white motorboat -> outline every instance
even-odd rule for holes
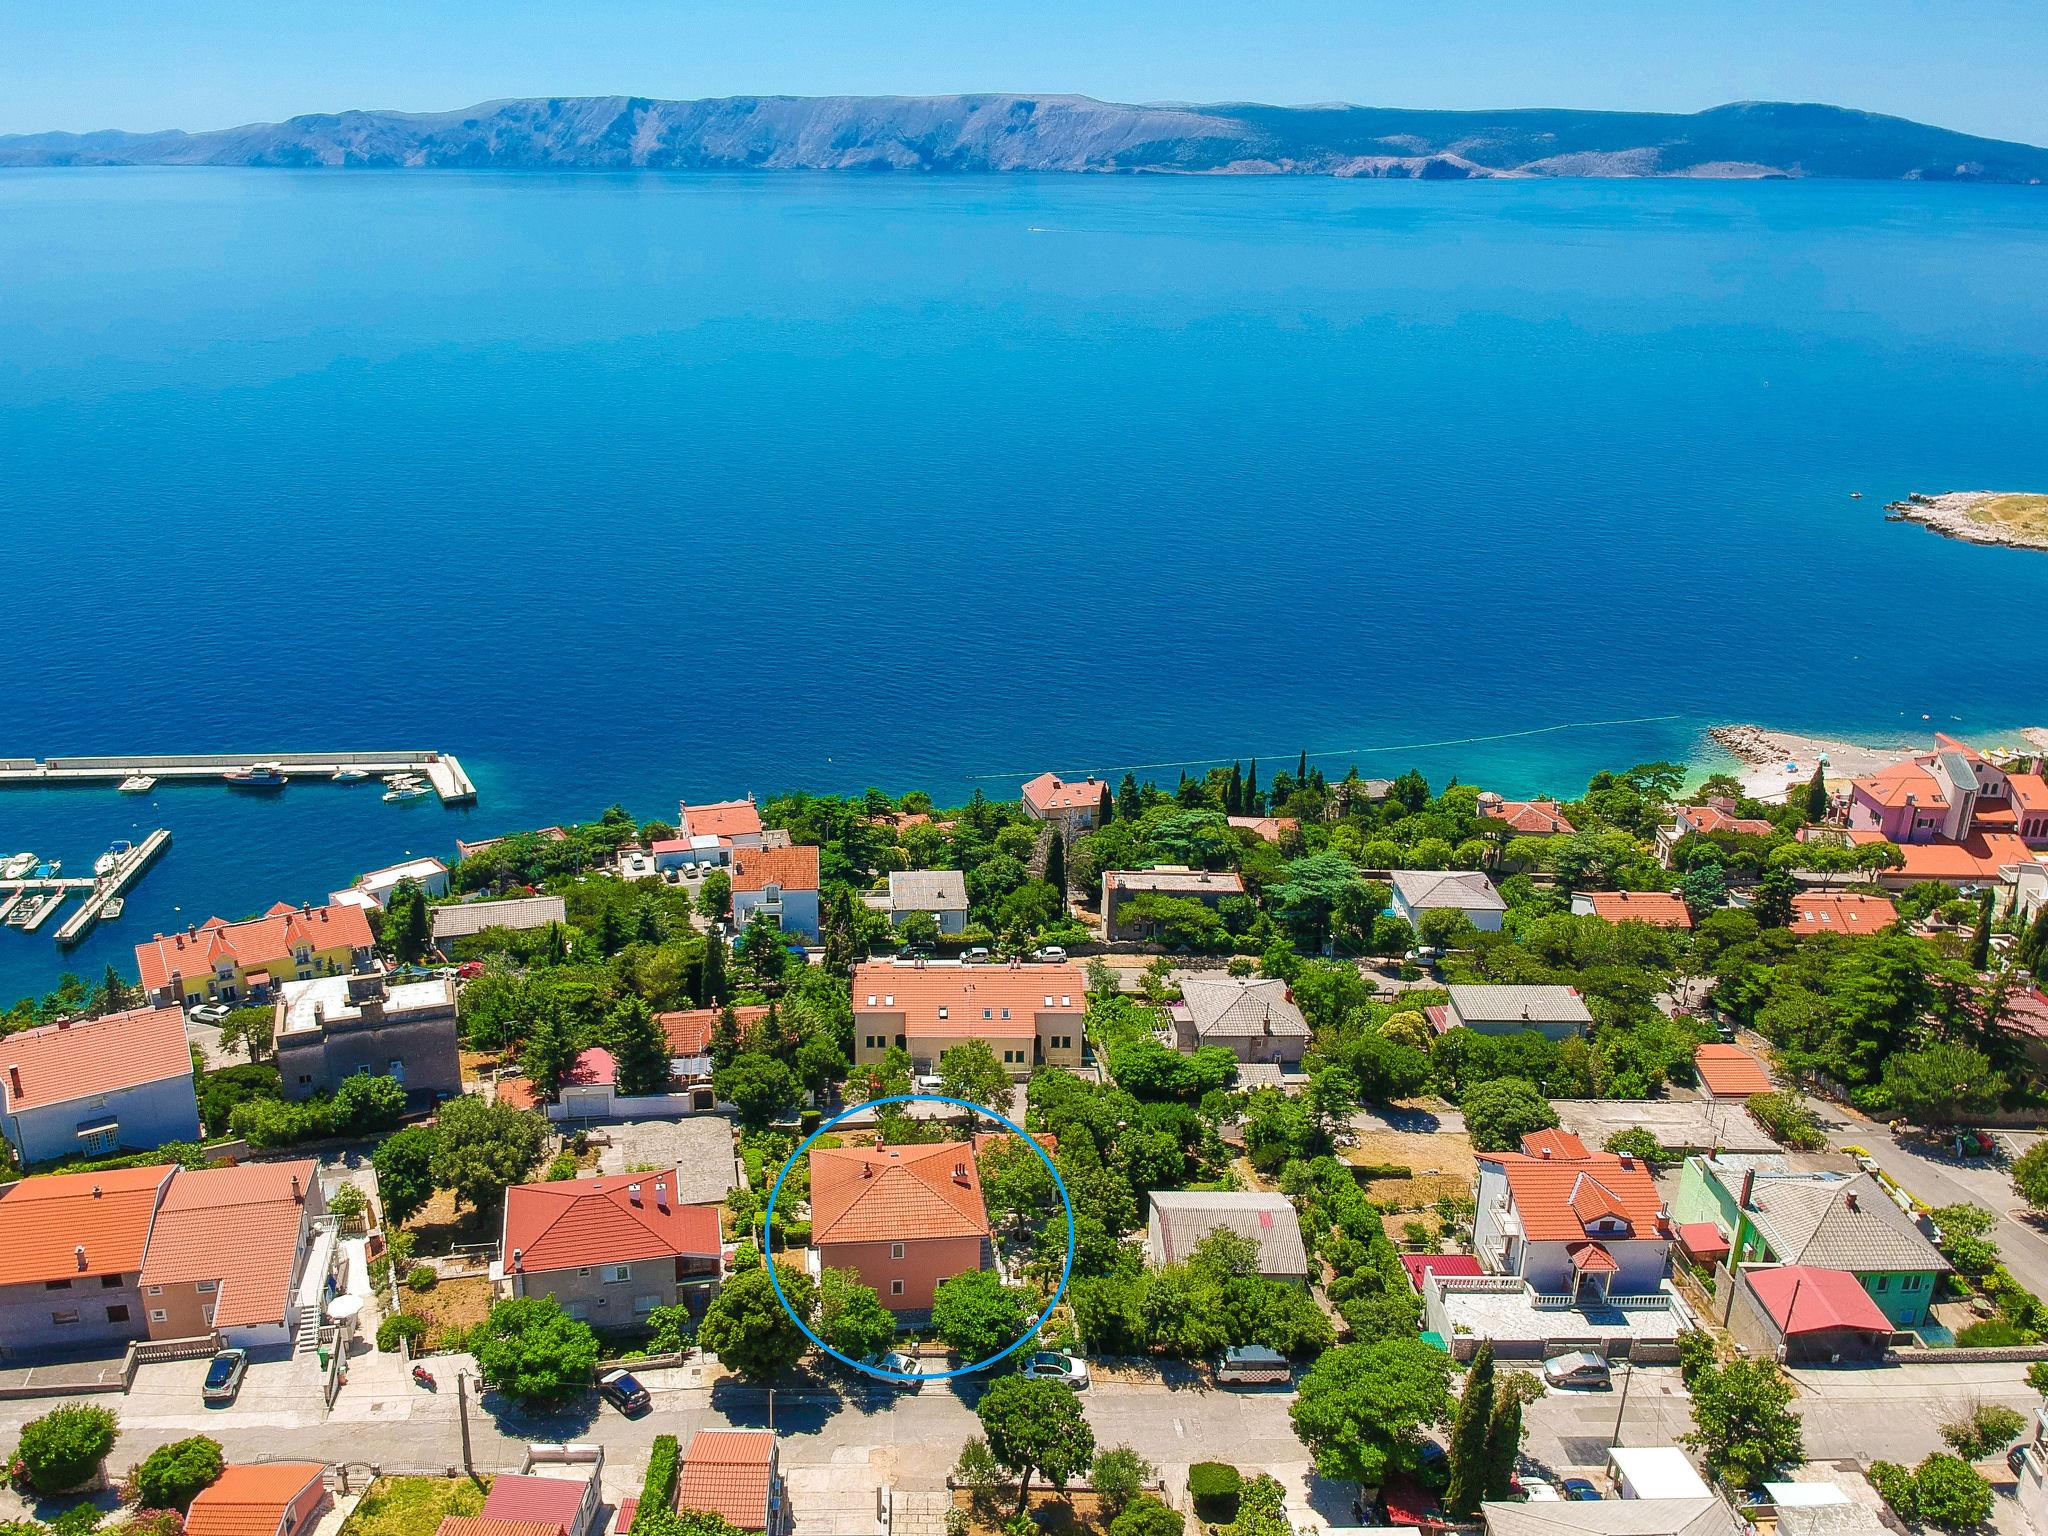
[[[25,878],[34,871],[39,861],[33,853],[23,852],[8,858],[4,865],[0,865],[0,878],[13,880]]]
[[[245,768],[227,771],[223,776],[226,782],[233,787],[260,789],[281,788],[289,782],[281,762],[260,762]]]
[[[367,770],[354,767],[343,767],[336,770],[331,777],[333,783],[356,783],[368,780],[371,776]]]
[[[154,777],[144,774],[136,774],[123,779],[119,786],[119,792],[125,794],[145,794],[153,790],[157,782]]]
[[[96,859],[93,866],[93,871],[96,878],[105,878],[116,870],[122,861],[133,849],[133,844],[127,840],[117,840],[110,845],[109,849]]]
[[[115,919],[121,917],[125,904],[124,899],[120,897],[110,897],[102,904],[102,917],[108,919]]]
[[[394,784],[381,795],[384,802],[391,803],[416,800],[431,793],[431,787],[423,781],[416,780],[409,783]]]

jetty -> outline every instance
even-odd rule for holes
[[[412,772],[424,776],[444,805],[473,804],[478,793],[456,756],[430,750],[389,752],[337,752],[54,757],[44,759],[0,757],[0,787],[30,788],[105,782],[117,785],[135,775],[145,775],[161,782],[224,782],[225,773],[259,764],[277,764],[293,783],[325,783],[343,769],[357,770],[370,777]]]
[[[83,938],[107,911],[110,904],[121,902],[130,886],[141,876],[170,843],[171,835],[167,828],[153,831],[138,844],[119,857],[113,869],[92,883],[92,889],[83,903],[57,930],[55,938],[59,946],[70,947]]]

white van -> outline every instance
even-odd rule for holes
[[[1259,1346],[1243,1346],[1227,1349],[1216,1369],[1216,1383],[1228,1386],[1285,1384],[1292,1380],[1292,1366],[1286,1358],[1275,1351]]]

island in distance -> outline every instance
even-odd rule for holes
[[[1030,171],[1462,178],[1520,176],[1915,179],[2038,184],[2048,179],[2048,149],[1976,137],[1889,116],[1814,104],[1741,103],[1689,114],[1565,110],[1437,111],[1348,106],[1118,104],[1069,95],[984,94],[923,97],[740,97],[687,102],[616,96],[501,100],[454,112],[348,111],[197,133],[111,131],[0,136],[0,166],[210,165],[243,167],[777,169],[943,172]]]

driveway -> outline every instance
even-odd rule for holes
[[[715,1203],[738,1181],[732,1124],[724,1116],[708,1114],[695,1116],[603,1122],[589,1127],[593,1140],[603,1139],[599,1152],[599,1171],[608,1176],[636,1169],[676,1170],[680,1179],[678,1198],[685,1203]]]

